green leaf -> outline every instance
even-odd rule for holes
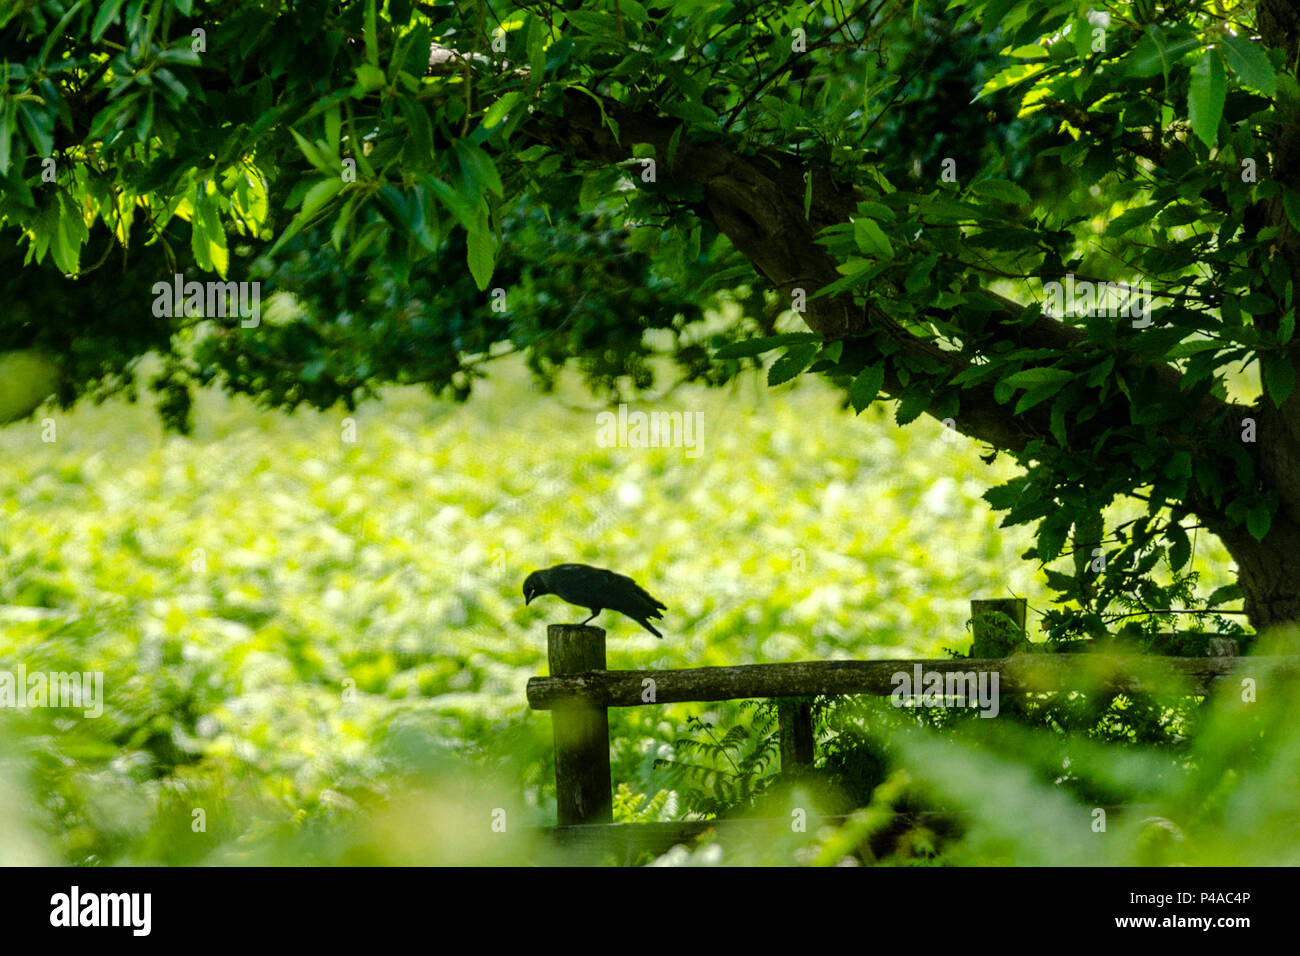
[[[1022,188],[1010,181],[998,179],[989,179],[971,185],[971,191],[977,195],[995,199],[1007,203],[1019,205],[1029,203],[1031,199],[1030,195]]]
[[[201,181],[197,184],[195,192],[191,198],[194,209],[191,243],[194,254],[203,268],[214,270],[224,278],[228,269],[229,255],[225,230],[220,218],[216,198],[207,192],[206,183]]]
[[[1183,478],[1192,476],[1193,464],[1190,453],[1184,450],[1180,450],[1172,455],[1164,470],[1165,475],[1174,478]]]
[[[367,63],[358,65],[355,69],[358,85],[363,94],[383,87],[387,81],[384,72],[375,65]]]
[[[405,204],[409,217],[410,234],[428,251],[437,254],[441,237],[434,235],[433,229],[438,228],[439,218],[434,203],[435,194],[422,183],[416,183],[410,190]]]
[[[1016,48],[1010,51],[1009,55],[1015,57],[1025,59],[1045,59],[1049,57],[1049,51],[1043,47],[1038,45],[1025,45]]]
[[[1151,203],[1124,210],[1126,211],[1109,222],[1106,227],[1106,235],[1111,236],[1121,234],[1133,228],[1148,223],[1165,205],[1161,203]]]
[[[19,119],[28,139],[36,148],[38,156],[45,157],[52,155],[53,149],[53,115],[43,110],[37,109],[29,102],[21,102],[18,107]],[[149,101],[152,105],[152,96]]]
[[[1049,428],[1057,443],[1063,447],[1068,445],[1065,414],[1067,410],[1067,402],[1059,398],[1053,405],[1050,412]]]
[[[13,130],[10,122],[10,118],[6,103],[0,101],[0,176],[7,175],[11,162],[11,143]]]
[[[897,217],[895,211],[884,204],[868,200],[863,200],[858,203],[857,214],[869,217],[878,221],[883,220],[894,221]]]
[[[1003,382],[1013,388],[1032,388],[1050,385],[1054,385],[1057,390],[1075,377],[1075,373],[1068,370],[1051,367],[1040,367],[1023,370],[1007,377]]]
[[[782,357],[772,364],[768,372],[767,382],[768,386],[776,386],[789,381],[801,373],[811,364],[819,349],[819,345],[813,342],[791,345]]]
[[[1170,542],[1170,547],[1168,551],[1168,559],[1172,570],[1177,571],[1186,565],[1191,555],[1191,548],[1190,541],[1186,532],[1181,525],[1174,523],[1168,528],[1167,535]]]
[[[467,180],[475,185],[477,191],[481,193],[488,188],[500,197],[504,195],[503,185],[493,161],[486,152],[468,140],[458,138],[453,145],[463,172]]]
[[[30,189],[22,178],[18,176],[0,177],[0,194],[20,205],[32,210],[36,208],[34,197]]]
[[[471,273],[480,292],[487,288],[493,274],[495,263],[495,241],[491,231],[486,203],[479,206],[475,227],[467,233],[467,259]]]
[[[1239,584],[1228,584],[1215,589],[1209,596],[1206,601],[1206,606],[1213,607],[1228,602],[1242,599],[1243,595]]]
[[[439,200],[456,218],[463,228],[468,232],[476,226],[476,206],[445,182],[432,176],[420,176],[420,181],[436,195]]]
[[[988,489],[981,496],[995,510],[1008,510],[1015,506],[1024,492],[1029,477],[1023,475],[1012,479],[1005,483]]]
[[[338,176],[329,176],[318,180],[310,186],[304,195],[300,209],[270,249],[270,254],[274,254],[311,222],[319,210],[342,189],[345,184]]]
[[[864,253],[879,258],[892,258],[894,254],[893,248],[888,238],[875,221],[869,218],[863,217],[854,220],[854,236],[858,249]]]
[[[1296,232],[1300,234],[1300,194],[1288,187],[1284,187],[1282,191],[1283,206],[1289,222]]]
[[[634,229],[630,234],[626,243],[626,248],[632,252],[641,253],[647,253],[654,249],[660,240],[661,229],[653,226],[644,226]]]
[[[169,70],[163,67],[159,67],[153,71],[153,76],[166,90],[167,99],[175,105],[186,101],[189,96],[189,89]]]
[[[1250,315],[1255,316],[1272,314],[1276,309],[1276,303],[1265,294],[1258,292],[1251,292],[1239,300],[1241,308]]]
[[[856,413],[860,413],[872,403],[877,397],[883,384],[885,373],[884,364],[868,365],[856,376],[850,387],[848,394],[850,402]]]
[[[941,196],[923,198],[917,205],[917,212],[928,217],[958,221],[982,221],[988,211],[970,203],[954,201]]]
[[[299,215],[306,219],[311,218],[331,199],[342,190],[344,183],[339,177],[327,177],[315,183],[307,192],[304,197]]]
[[[1125,59],[1121,68],[1122,75],[1139,78],[1151,77],[1163,72],[1167,74],[1168,68],[1183,56],[1186,52],[1199,46],[1201,42],[1198,36],[1193,33],[1186,35],[1166,46],[1161,29],[1152,23],[1146,27],[1146,33]]]
[[[65,197],[61,197],[57,223],[52,236],[51,252],[59,269],[66,274],[75,274],[79,272],[79,259],[81,247],[86,234],[80,210],[76,205]]]
[[[326,143],[336,155],[340,152],[341,138],[341,112],[339,104],[335,103],[326,110],[324,123],[326,134]]]
[[[1032,407],[1050,398],[1060,390],[1062,383],[1050,382],[1029,388],[1018,401],[1012,414],[1020,414]]]
[[[490,128],[499,124],[504,120],[511,108],[521,99],[523,94],[518,89],[507,93],[496,100],[486,111],[483,120],[483,126]]]
[[[406,122],[409,139],[404,148],[406,156],[416,159],[425,159],[433,154],[433,133],[431,121],[423,103],[415,99],[402,97],[399,101],[401,112]]]
[[[1037,531],[1037,555],[1040,561],[1046,562],[1054,559],[1060,554],[1072,523],[1069,513],[1061,509],[1050,514],[1041,522]]]
[[[290,128],[291,133],[304,156],[312,166],[324,173],[331,174],[337,174],[340,168],[338,163],[319,145],[308,140],[296,131]]]
[[[680,100],[666,104],[663,108],[666,113],[687,121],[708,124],[716,124],[719,119],[718,114],[701,102],[689,100]]]
[[[1091,370],[1086,380],[1086,384],[1090,387],[1099,387],[1103,381],[1109,377],[1114,367],[1115,361],[1115,357],[1111,354]]]
[[[1277,334],[1277,340],[1279,344],[1285,345],[1289,343],[1294,334],[1295,322],[1295,310],[1291,309],[1286,312],[1279,322],[1279,326]]]
[[[1255,89],[1268,96],[1275,96],[1277,88],[1277,78],[1271,63],[1261,47],[1244,36],[1237,36],[1224,32],[1222,36],[1224,50],[1228,64],[1243,84]]]
[[[529,76],[528,81],[530,87],[536,86],[543,81],[546,70],[546,62],[545,35],[547,28],[543,21],[537,15],[531,15],[527,29],[527,47],[529,59]]]
[[[976,98],[977,101],[998,91],[1021,82],[1026,79],[1037,77],[1044,73],[1046,65],[1041,63],[1028,62],[1015,64],[998,73],[987,81]]]
[[[1258,541],[1262,541],[1267,534],[1271,524],[1271,509],[1266,501],[1260,501],[1253,505],[1248,512],[1246,523],[1248,532]]]
[[[895,417],[896,422],[899,426],[908,424],[914,420],[929,407],[932,397],[928,389],[917,388],[906,390],[901,398]]]
[[[1213,147],[1217,138],[1218,127],[1223,111],[1226,95],[1226,79],[1222,60],[1212,51],[1206,50],[1192,68],[1188,99],[1188,117],[1194,133],[1208,147]]]
[[[37,63],[40,70],[44,69],[55,44],[65,37],[64,29],[79,10],[85,4],[86,0],[79,0],[69,7],[53,28],[49,31],[41,50]],[[13,13],[21,8],[11,3],[5,5],[8,9],[0,7],[0,25],[4,24]]]
[[[1294,368],[1287,353],[1280,351],[1276,352],[1266,352],[1261,355],[1261,377],[1265,390],[1275,406],[1280,407],[1293,390],[1295,385],[1295,375]]]
[[[584,11],[579,8],[565,13],[566,21],[576,27],[578,31],[595,36],[616,36],[616,21],[612,15],[601,11]]]
[[[212,265],[205,223],[196,206],[194,214],[191,219],[191,248],[199,268],[207,271],[212,269]]]
[[[125,0],[103,0],[92,24],[91,37],[92,42],[98,42],[102,37],[111,23],[115,22],[118,18],[118,13]]]
[[[905,292],[916,293],[927,285],[931,273],[938,260],[938,254],[931,253],[916,262],[910,270],[904,281]]]
[[[675,160],[682,133],[685,128],[685,124],[680,124],[674,130],[669,140],[666,159],[668,165],[671,168]]]
[[[1186,358],[1203,352],[1216,350],[1223,347],[1221,343],[1216,340],[1197,339],[1192,341],[1179,343],[1167,351],[1167,357],[1173,359]]]
[[[730,343],[719,348],[715,353],[717,359],[730,359],[754,356],[791,343],[800,342],[821,342],[821,337],[813,333],[786,333],[777,335]]]
[[[341,252],[343,248],[343,242],[345,238],[358,204],[359,196],[355,194],[345,202],[331,229],[331,243],[334,249]]]

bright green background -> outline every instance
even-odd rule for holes
[[[0,668],[104,670],[108,706],[97,721],[57,711],[0,712],[9,808],[23,823],[0,841],[6,861],[128,862],[267,861],[426,862],[524,858],[522,844],[491,843],[490,810],[504,807],[513,826],[555,822],[549,716],[526,708],[525,681],[545,672],[545,625],[587,616],[549,597],[525,609],[519,589],[528,570],[574,559],[628,572],[667,604],[662,644],[620,615],[605,613],[611,668],[664,668],[813,659],[940,657],[969,648],[969,599],[1019,594],[1042,609],[1044,588],[1033,564],[1021,560],[1031,528],[1004,529],[979,494],[1013,472],[1006,458],[984,465],[978,445],[927,420],[900,430],[886,402],[855,418],[817,381],[772,390],[750,377],[725,390],[683,389],[634,409],[703,413],[702,451],[597,447],[596,409],[577,387],[541,397],[519,365],[498,364],[482,394],[465,406],[433,402],[419,390],[397,391],[355,413],[355,444],[342,441],[346,413],[265,413],[216,393],[203,394],[193,438],[164,437],[152,408],[118,401],[52,416],[58,440],[42,443],[42,416],[0,432]],[[689,713],[727,725],[748,718],[735,707],[699,704],[611,711],[619,818],[671,817],[678,809],[663,779],[653,759],[670,756]],[[1229,580],[1224,551],[1202,535],[1195,553],[1205,591]],[[195,806],[208,813],[205,834],[190,827]]]

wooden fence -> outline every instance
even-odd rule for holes
[[[613,824],[608,708],[759,698],[777,699],[781,768],[812,764],[816,754],[809,698],[818,695],[892,695],[897,687],[895,675],[921,666],[926,673],[997,673],[999,695],[1087,689],[1117,691],[1170,690],[1205,695],[1212,683],[1247,661],[1264,666],[1265,659],[1236,657],[1236,641],[1221,638],[1211,641],[1213,656],[1195,657],[1147,654],[1027,653],[1004,657],[982,657],[1009,631],[1024,637],[1024,599],[972,601],[973,657],[958,659],[800,662],[666,670],[607,670],[604,629],[585,625],[549,625],[548,630],[549,677],[530,678],[526,691],[531,709],[552,711],[557,791],[558,838],[571,845],[588,846],[611,842],[625,847],[662,850],[716,824],[716,820],[666,824]]]

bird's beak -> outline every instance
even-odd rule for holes
[[[526,600],[525,602],[526,606],[529,604],[535,595],[526,595]]]

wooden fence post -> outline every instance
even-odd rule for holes
[[[1025,641],[1027,598],[1000,598],[996,599],[976,599],[971,601],[971,614],[973,641],[970,657],[975,659],[1000,658],[1010,656],[1014,648]],[[1010,628],[1002,615],[1010,619]]]
[[[607,709],[578,698],[555,707],[552,713],[557,791],[557,815],[559,826],[612,823],[612,796],[608,718]],[[553,624],[548,626],[548,653],[550,676],[555,677],[606,669],[605,631],[601,627]]]
[[[796,766],[812,766],[815,758],[813,723],[811,715],[811,700],[807,698],[777,698],[779,729],[781,771],[790,771]]]

